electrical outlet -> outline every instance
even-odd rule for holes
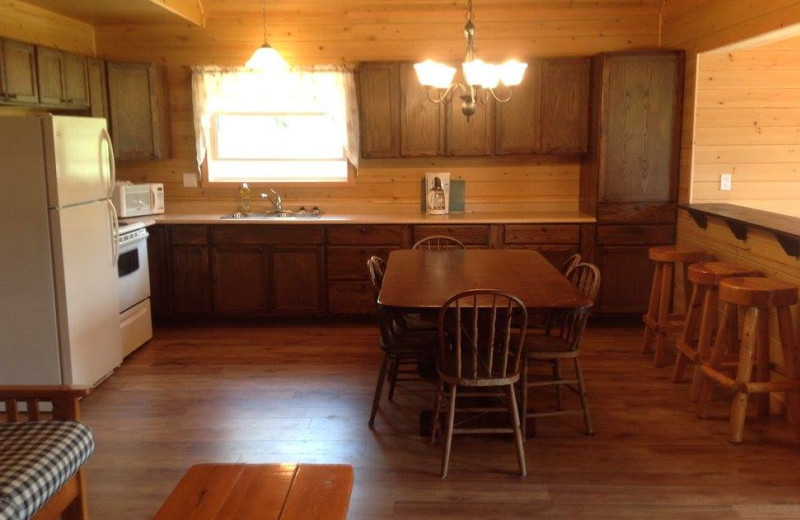
[[[196,173],[183,173],[183,187],[198,187],[198,181]]]
[[[722,191],[730,191],[732,188],[732,173],[725,173],[720,175],[720,188],[718,188]]]

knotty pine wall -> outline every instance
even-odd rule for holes
[[[662,42],[666,47],[686,48],[686,82],[685,87],[680,189],[680,201],[685,202],[697,201],[692,196],[707,197],[711,190],[703,186],[707,181],[708,149],[699,146],[695,149],[693,144],[698,138],[708,144],[712,134],[705,125],[716,124],[709,109],[709,98],[702,92],[698,94],[696,87],[698,80],[698,53],[702,53],[800,23],[800,0],[766,0],[755,2],[747,0],[665,0],[663,11]],[[710,217],[707,230],[699,229],[685,211],[680,211],[678,223],[678,243],[702,247],[721,260],[755,267],[768,276],[800,285],[800,259],[786,255],[772,236],[767,232],[751,231],[747,241],[737,241],[721,220]],[[770,324],[771,350],[774,359],[781,363],[776,324],[773,316]],[[741,71],[742,82],[751,82],[766,71]],[[800,338],[800,313],[795,309],[796,336]],[[711,58],[708,62],[719,68],[720,58]],[[756,133],[743,130],[740,135],[755,137]],[[773,406],[780,409],[782,401],[773,399]],[[701,85],[708,87],[710,80],[700,78]],[[768,148],[761,160],[768,161],[770,156]],[[738,172],[744,174],[749,168],[742,167]],[[728,163],[737,163],[729,156]],[[698,184],[693,183],[693,172]],[[796,93],[792,99],[800,98]],[[699,115],[695,119],[695,108]],[[734,186],[738,178],[734,175]],[[702,167],[694,162],[701,161]],[[743,174],[738,179],[742,183]]]
[[[800,37],[753,48],[716,53],[705,53],[700,56],[696,106],[694,171],[692,177],[692,202],[728,202],[800,217]],[[732,191],[719,191],[719,177],[720,173],[733,173]]]
[[[89,55],[95,55],[95,32],[92,25],[45,10],[23,2],[11,0],[1,0],[0,5],[0,36],[21,41],[33,43],[68,51]]]
[[[119,177],[137,181],[152,181],[165,183],[168,212],[231,211],[236,205],[237,189],[216,187],[182,188],[182,173],[195,171],[189,65],[242,65],[262,39],[261,1],[202,0],[208,26],[204,29],[185,24],[163,27],[125,26],[96,26],[98,54],[105,59],[155,61],[167,66],[172,134],[172,158],[161,161],[119,164]],[[292,63],[301,65],[379,60],[464,59],[464,5],[446,0],[291,0],[268,3],[269,43]],[[362,209],[365,205],[380,204],[383,211],[414,210],[419,207],[419,180],[426,170],[443,170],[467,181],[468,209],[577,209],[579,171],[577,159],[540,158],[416,159],[363,161],[359,179],[345,188],[281,188],[289,205],[318,203],[329,211]],[[658,46],[660,0],[579,1],[480,0],[474,7],[477,27],[477,53],[487,59],[534,56],[589,55],[599,52]]]

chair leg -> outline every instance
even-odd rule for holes
[[[586,435],[594,435],[590,412],[586,393],[586,389],[581,366],[579,358],[575,358],[574,361],[576,376],[577,376],[579,392],[585,425],[586,431]]]
[[[368,424],[371,429],[374,425],[374,421],[378,410],[384,382],[390,361],[389,355],[385,354],[383,359],[376,386],[370,419]]]
[[[674,264],[670,263],[665,263],[662,267],[661,293],[658,308],[658,328],[655,339],[655,355],[654,353],[655,366],[660,367],[666,365],[666,345],[670,320],[670,305],[672,294],[672,287],[674,276]]]
[[[389,372],[389,382],[390,384],[388,394],[388,400],[391,402],[394,398],[394,393],[397,379],[400,366],[400,361],[399,357],[394,357],[391,361]]]
[[[528,372],[529,366],[527,358],[523,358],[521,377],[520,383],[521,389],[520,415],[522,420],[521,427],[523,442],[527,441],[527,437],[528,391]]]
[[[648,307],[648,312],[644,315],[653,321],[657,321],[658,311],[658,306],[662,275],[662,263],[657,263],[655,267]],[[646,321],[645,326],[642,353],[649,354],[652,350],[653,330]]]
[[[753,360],[756,354],[759,324],[763,311],[756,307],[749,307],[745,315],[743,336],[740,348],[740,356],[736,379],[740,386],[750,382],[753,368]],[[742,443],[743,433],[749,395],[746,391],[738,390],[734,396],[731,409],[729,441],[733,443]]]
[[[79,470],[76,476],[78,480],[78,495],[64,510],[61,514],[61,520],[88,520],[88,511],[86,495],[86,488],[83,470]]]
[[[521,476],[526,476],[526,466],[523,443],[523,438],[521,430],[520,421],[516,399],[513,387],[513,385],[508,385],[507,389],[509,410],[511,417],[518,460]]]
[[[718,329],[710,359],[707,364],[714,370],[719,370],[726,350],[726,344],[729,340],[730,335],[728,331],[729,326],[734,314],[738,311],[734,304],[724,303],[723,308],[722,315],[719,322]],[[713,383],[702,372],[701,367],[700,378],[699,407],[698,408],[697,417],[704,419],[708,417],[713,391]]]
[[[437,385],[435,400],[432,417],[430,444],[434,444],[436,439],[437,434],[439,425],[439,418],[441,410],[442,402],[442,398],[444,390],[444,383],[439,382]]]
[[[557,410],[563,410],[563,398],[562,385],[556,383],[555,388],[556,392]],[[561,372],[560,361],[556,359],[552,361],[552,371],[554,380],[561,380]]]
[[[447,476],[453,434],[454,424],[457,389],[457,385],[450,385],[450,393],[448,413],[448,421],[445,439],[443,458],[442,462],[441,477],[444,478]]]

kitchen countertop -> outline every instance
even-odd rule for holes
[[[259,225],[280,224],[284,225],[305,224],[473,224],[525,224],[548,223],[595,223],[597,218],[578,211],[566,211],[562,212],[546,211],[539,212],[531,211],[512,211],[508,212],[476,212],[454,213],[444,216],[430,216],[420,213],[391,213],[379,214],[375,213],[353,214],[323,214],[320,218],[258,219],[221,219],[221,214],[167,214],[150,216],[138,219],[152,221],[165,224],[216,224]]]

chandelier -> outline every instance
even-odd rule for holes
[[[466,41],[466,56],[462,66],[465,84],[452,82],[456,69],[447,65],[428,60],[414,65],[420,83],[428,88],[428,100],[434,103],[449,103],[457,89],[462,94],[458,95],[462,101],[461,110],[468,120],[476,111],[476,102],[487,103],[490,95],[503,104],[510,100],[513,93],[513,87],[521,84],[527,64],[512,59],[500,64],[490,64],[474,57],[474,47],[475,27],[473,20],[472,0],[467,0],[466,23],[464,29]],[[501,82],[508,90],[505,96],[499,96],[495,90]],[[439,89],[438,98],[431,97],[430,88]]]
[[[263,27],[264,44],[256,50],[246,63],[246,67],[264,71],[280,71],[287,69],[287,64],[276,50],[269,45],[267,41],[267,28],[266,5],[266,0],[264,0],[262,5]]]

